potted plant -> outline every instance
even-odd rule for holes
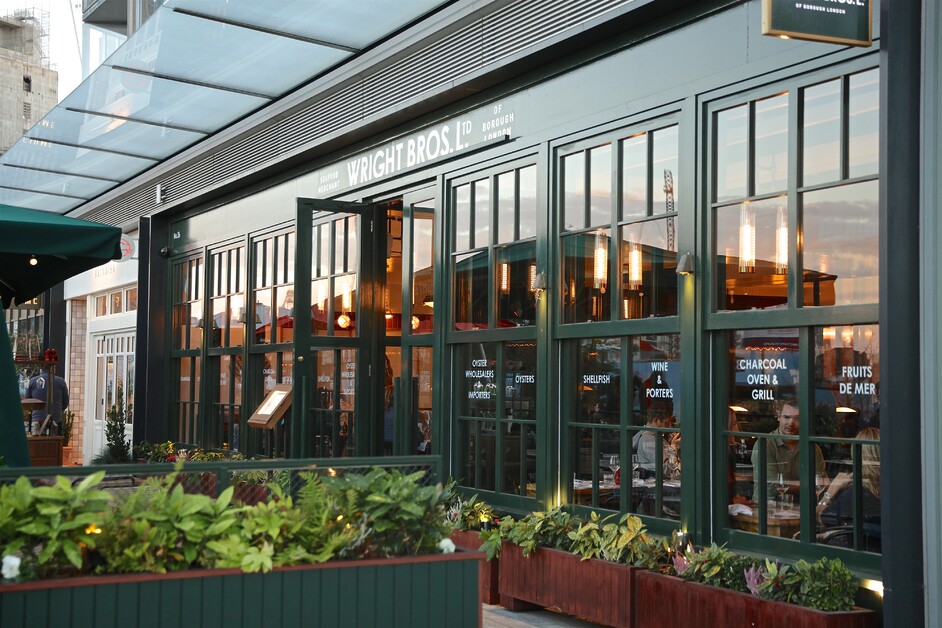
[[[96,489],[101,472],[75,486],[61,478],[52,486],[33,487],[26,478],[0,487],[0,553],[3,557],[0,610],[4,628],[85,625],[199,624],[288,626],[307,625],[413,625],[447,613],[449,625],[478,626],[482,615],[476,587],[479,555],[446,552],[454,547],[445,537],[444,511],[447,496],[442,486],[422,486],[417,475],[374,469],[364,474],[347,473],[335,479],[309,475],[295,499],[274,488],[271,500],[251,506],[233,503],[231,486],[215,500],[205,495],[185,493],[173,474],[148,480],[134,492],[113,495]]]
[[[491,556],[499,553],[501,564],[499,587],[501,605],[512,610],[521,610],[535,606],[550,608],[611,626],[632,626],[632,581],[636,568],[630,565],[647,537],[640,520],[630,514],[616,520],[614,515],[602,519],[594,512],[586,522],[558,508],[549,511],[532,513],[518,522],[504,517],[498,531],[480,533],[484,542],[482,548]]]
[[[718,625],[747,625],[780,627],[803,626],[824,628],[849,627],[874,628],[877,624],[876,612],[854,607],[854,596],[858,589],[858,580],[840,560],[823,558],[813,563],[799,561],[794,565],[783,565],[769,561],[738,555],[714,544],[697,552],[691,548],[673,555],[670,563],[674,576],[654,571],[641,571],[636,575],[634,594],[636,599],[672,599],[669,605],[635,605],[635,624],[636,628],[649,628],[681,625],[706,628]],[[689,613],[689,608],[697,608],[697,613]]]
[[[131,448],[125,434],[126,426],[130,422],[133,410],[129,405],[126,409],[123,401],[119,395],[117,402],[106,412],[106,422],[105,427],[106,445],[91,461],[92,465],[113,464],[131,463]]]
[[[71,410],[67,409],[62,411],[61,431],[63,450],[63,465],[67,465],[72,463],[72,449],[71,440],[75,415]]]
[[[478,500],[477,493],[469,498],[463,499],[458,495],[448,512],[448,521],[453,527],[450,537],[457,547],[463,549],[476,552],[481,546],[480,531],[489,530],[500,522],[495,518],[493,508],[485,502]],[[488,604],[499,604],[498,584],[499,580],[499,558],[494,557],[482,566],[480,572],[480,585],[482,600]]]

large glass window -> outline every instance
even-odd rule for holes
[[[561,227],[562,259],[562,323],[572,323],[671,316],[677,315],[677,236],[675,193],[678,174],[678,126],[672,125],[658,129],[614,134],[611,142],[566,148],[560,160],[562,172],[560,196],[562,207]],[[620,156],[620,166],[613,165],[615,149]]]
[[[172,311],[173,315],[173,348],[178,350],[193,349],[200,349],[202,342],[203,314],[202,310],[203,284],[203,258],[194,258],[180,261],[174,264],[172,273],[173,295]]]
[[[478,330],[499,327],[515,327],[533,325],[535,321],[536,299],[536,251],[535,246],[536,224],[536,166],[528,165],[522,167],[503,169],[492,175],[455,185],[452,192],[454,234],[453,265],[455,291],[453,299],[454,328],[458,330]]]
[[[818,326],[807,330],[813,341],[813,371],[801,368],[800,329],[758,329],[729,332],[725,395],[727,412],[729,527],[760,534],[798,540],[803,512],[814,524],[814,542],[875,552],[880,552],[879,361],[878,325]],[[799,382],[803,372],[812,379],[811,398],[801,398]]]
[[[709,320],[716,330],[714,351],[722,357],[715,365],[718,399],[716,422],[725,454],[718,466],[728,479],[721,489],[728,512],[720,514],[732,539],[743,533],[873,552],[880,552],[879,362],[878,291],[878,70],[868,70],[807,85],[796,84],[787,92],[722,109],[713,114],[714,138],[713,208],[715,313]],[[798,128],[789,127],[788,107],[797,107]],[[723,310],[750,310],[729,319]],[[789,272],[796,259],[801,272]],[[794,326],[780,327],[785,319]]]
[[[294,272],[296,235],[290,232],[254,240],[254,274],[253,278],[254,312],[254,338],[256,344],[275,344],[293,341],[294,315]]]
[[[876,303],[878,287],[877,198],[878,70],[868,70],[718,111],[714,116],[714,258],[715,310],[763,310],[790,306],[788,268],[795,259],[802,259],[801,286],[801,303],[791,303],[791,307]],[[798,106],[801,129],[789,129],[789,106]],[[800,150],[796,156],[788,156],[788,136],[798,134]],[[797,167],[802,176],[798,188],[789,188],[789,169]]]
[[[455,347],[455,375],[460,448],[457,468],[461,485],[502,493],[534,496],[536,492],[536,403],[537,382],[535,342],[519,342],[462,344]]]
[[[314,361],[314,389],[311,428],[312,439],[311,454],[315,457],[338,457],[351,455],[355,445],[354,439],[357,408],[356,399],[357,349],[314,350],[312,357]]]
[[[245,247],[237,247],[211,253],[210,258],[211,275],[210,280],[210,297],[212,311],[210,341],[210,347],[236,347],[244,344],[244,333],[247,314],[245,300]]]
[[[354,337],[358,335],[359,288],[359,218],[353,214],[322,220],[315,220],[312,232],[311,304],[312,314],[312,334],[318,335]]]
[[[681,511],[681,464],[679,431],[681,416],[681,376],[679,336],[675,334],[583,339],[571,342],[566,349],[575,359],[575,367],[564,374],[563,393],[570,401],[564,414],[569,436],[569,466],[572,472],[571,501],[576,504],[674,520],[679,519]]]

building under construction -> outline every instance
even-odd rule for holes
[[[0,155],[5,151],[52,108],[58,103],[58,73],[50,68],[48,49],[48,13],[34,9],[16,11],[11,15],[0,17],[0,113]]]

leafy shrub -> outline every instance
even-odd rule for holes
[[[455,493],[454,500],[448,508],[447,517],[448,522],[457,530],[466,531],[474,531],[488,528],[495,520],[493,507],[478,499],[477,494],[465,499]],[[454,483],[450,482],[447,488],[452,489]]]
[[[689,562],[685,570],[679,575],[684,579],[743,592],[747,592],[745,571],[755,566],[756,560],[738,555],[714,543],[708,548],[704,549],[697,553],[688,553],[687,557]]]
[[[375,468],[364,474],[349,473],[323,479],[324,483],[336,494],[338,515],[344,523],[370,531],[358,549],[360,557],[377,558],[426,554],[438,551],[438,543],[451,532],[445,516],[447,504],[452,498],[442,485],[424,486],[419,483],[425,472],[419,471],[405,476],[398,470]]]
[[[150,478],[137,490],[121,498],[105,519],[98,550],[107,563],[99,567],[99,572],[144,572],[163,573],[187,569],[199,564],[209,566],[211,559],[204,558],[209,544],[224,537],[228,530],[238,523],[235,511],[229,508],[233,489],[226,489],[217,501],[201,494],[187,494],[176,480],[177,473],[162,477]]]
[[[858,580],[848,568],[838,559],[823,558],[811,563],[801,560],[791,566],[782,565],[766,560],[764,580],[757,585],[758,595],[763,598],[788,602],[824,611],[841,611],[850,609],[854,603],[854,596],[858,587]]]
[[[33,486],[27,478],[21,476],[15,483],[0,485],[0,556],[17,555],[21,558],[20,572],[23,579],[53,577],[65,569],[81,569],[84,564],[83,547],[92,548],[96,546],[98,524],[103,518],[103,514],[111,497],[109,493],[95,489],[104,476],[104,472],[98,472],[87,477],[74,487],[66,478],[58,477],[52,486]]]

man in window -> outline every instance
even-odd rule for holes
[[[797,439],[768,438],[759,440],[754,447],[751,458],[753,469],[758,469],[760,462],[760,447],[764,445],[766,449],[766,483],[773,486],[781,481],[787,486],[787,492],[797,496],[799,492],[799,443]],[[770,434],[797,437],[800,429],[799,407],[789,402],[783,402],[778,409],[778,428]],[[825,466],[822,452],[819,446],[815,445],[815,471],[820,477],[825,477]],[[758,484],[754,486],[753,500],[758,501],[761,497]]]

